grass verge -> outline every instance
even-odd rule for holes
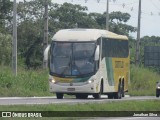
[[[76,104],[58,104],[40,105],[0,105],[0,111],[160,111],[160,104],[159,100],[144,100],[142,101],[126,101],[116,102],[98,103],[94,103]]]
[[[7,97],[5,96],[10,97],[15,96],[13,97],[24,96],[44,96],[53,95],[49,93],[48,82],[47,77],[48,79],[48,71],[42,70],[28,70],[30,71],[20,68],[18,70],[18,75],[16,76],[13,75],[11,69],[12,68],[1,66],[0,73],[0,96]]]
[[[24,97],[31,96],[51,96],[54,94],[49,93],[48,78],[48,72],[49,71],[40,69],[36,70],[26,70],[22,68],[19,68],[18,71],[18,75],[16,76],[13,75],[10,67],[0,66],[0,97],[12,97],[12,96],[16,97],[21,96],[21,97],[26,96]],[[147,96],[151,95],[155,96],[156,91],[155,93],[156,82],[160,80],[160,75],[152,70],[142,67],[139,67],[131,66],[130,79],[131,79],[129,87],[129,94],[132,96],[142,96],[146,95]]]
[[[130,117],[134,115],[134,113],[138,114],[145,113],[150,114],[148,113],[153,113],[153,112],[159,115],[160,113],[160,107],[159,109],[160,104],[159,100],[147,100],[143,101],[127,101],[115,102],[99,103],[95,103],[75,104],[59,104],[39,105],[16,105],[0,106],[0,111],[11,111],[13,112],[20,111],[23,113],[25,113],[25,111],[34,112],[40,112],[44,118],[23,118],[26,120],[30,119],[35,120],[37,119],[42,120],[54,119],[55,120],[68,120],[85,119],[89,117],[93,117],[97,116],[99,117],[103,117],[106,115],[111,117],[120,116],[118,115],[123,116],[130,115]],[[51,115],[53,115],[49,117],[44,117],[45,114],[46,116],[46,112],[48,116]],[[14,120],[18,120],[20,118],[14,118]],[[77,117],[72,117],[74,116],[79,116]],[[51,114],[48,113],[51,112]],[[61,116],[61,117],[58,116],[62,115]]]
[[[159,81],[160,81],[160,75],[152,70],[142,67],[139,67],[131,66],[130,77],[131,81],[130,79],[129,92],[129,94],[133,96],[150,96],[148,95],[152,96],[155,96],[156,92],[156,82]]]

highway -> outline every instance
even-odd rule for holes
[[[55,96],[51,97],[0,97],[0,105],[19,105],[36,104],[58,104],[62,103],[71,104],[78,104],[91,103],[95,103],[110,102],[114,101],[115,102],[125,101],[136,100],[138,101],[143,100],[160,100],[160,98],[156,98],[155,96],[137,96],[131,97],[127,95],[127,96],[123,97],[125,98],[119,99],[108,99],[107,96],[102,96],[102,98],[100,99],[95,99],[91,96],[90,95],[88,99],[77,99],[74,97],[66,97],[63,99],[56,99],[56,97]]]

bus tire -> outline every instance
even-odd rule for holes
[[[81,99],[81,98],[80,94],[76,94],[75,97],[76,95],[76,99]]]
[[[101,97],[102,92],[103,94],[103,84],[102,81],[100,85],[100,89],[99,93],[92,94],[94,95],[92,96],[96,99],[100,99]]]
[[[156,95],[157,99],[159,96],[159,92],[160,91],[156,90]]]
[[[121,89],[121,83],[119,83],[118,88],[118,92],[115,92],[114,95],[114,99],[121,99],[122,98]]]
[[[63,99],[63,93],[56,93],[57,100],[58,99]]]
[[[108,99],[113,99],[114,98],[114,94],[113,93],[109,93],[111,94],[108,94]]]
[[[76,95],[76,99],[87,99],[88,98],[88,94],[76,94],[75,97]]]
[[[159,96],[159,94],[156,94],[157,99]]]
[[[125,95],[124,88],[124,79],[122,82],[122,97],[126,96]]]

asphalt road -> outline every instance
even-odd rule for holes
[[[108,99],[107,96],[102,96],[102,98],[100,99],[95,99],[91,96],[90,95],[88,99],[76,99],[75,97],[69,98],[70,97],[66,97],[63,99],[58,99],[55,97],[0,97],[0,105],[21,105],[42,104],[58,104],[62,103],[71,104],[79,104],[90,103],[94,103],[101,102],[99,103],[106,102],[110,102],[115,101],[113,102],[128,101],[135,100],[139,101],[150,100],[160,100],[160,98],[156,98],[155,96],[133,96],[135,97],[125,96],[124,98],[120,99]],[[81,118],[84,120],[160,120],[160,117],[145,117],[141,116],[141,117],[113,117],[108,118],[104,117],[100,117],[94,118],[96,117],[88,118]],[[141,114],[141,111],[140,113],[137,114]],[[79,119],[81,119],[80,117]]]
[[[120,99],[107,99],[107,96],[102,96],[102,98],[100,99],[95,99],[90,96],[89,97],[88,99],[76,99],[75,97],[69,98],[67,97],[63,99],[56,99],[56,97],[0,97],[0,105],[18,105],[35,104],[58,104],[62,103],[73,104],[78,104],[82,103],[80,104],[89,103],[106,102],[110,102],[114,101],[116,102],[123,101],[138,100],[138,101],[143,100],[160,100],[160,98],[156,98],[155,96],[139,96],[135,97],[125,96],[124,98]]]

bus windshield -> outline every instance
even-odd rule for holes
[[[68,76],[81,76],[94,73],[95,69],[94,54],[96,46],[95,43],[91,42],[76,42],[72,43],[62,42],[53,42],[51,48],[51,53],[50,70],[51,70],[50,72],[57,75]]]

